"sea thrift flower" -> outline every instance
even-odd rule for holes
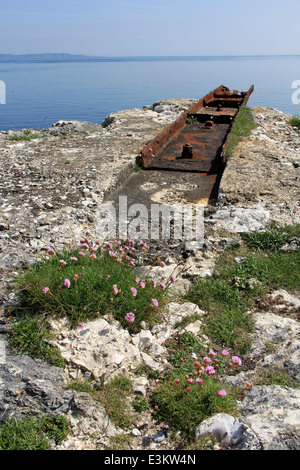
[[[176,281],[176,279],[174,275],[173,276],[172,274],[170,278],[172,283],[175,283]]]
[[[94,254],[90,255],[90,258],[93,260],[97,258],[97,256],[93,253]]]
[[[125,319],[129,322],[131,323],[132,322],[135,320],[135,316],[133,312],[130,312],[126,314]]]
[[[48,252],[49,255],[53,256],[57,255],[56,254],[54,250],[50,248],[47,252]]]
[[[75,262],[79,260],[75,257],[70,257],[70,260]]]
[[[160,286],[162,289],[163,290],[165,290],[166,286],[164,283],[161,283]]]
[[[59,261],[60,265],[66,266],[65,265],[67,264],[66,261],[62,260]]]
[[[49,287],[45,287],[43,290],[43,293],[46,294],[50,292],[50,291]]]
[[[191,391],[191,387],[189,386],[187,386],[186,389],[187,392],[190,392]]]
[[[70,280],[69,279],[65,279],[64,282],[64,287],[69,288],[70,288]]]
[[[202,385],[203,384],[203,380],[201,378],[197,378],[196,381],[198,384],[198,385]]]
[[[223,397],[227,395],[227,392],[223,389],[222,389],[217,392],[218,396]]]
[[[242,363],[241,359],[237,356],[232,356],[232,360],[234,364],[236,364],[240,366],[242,365]]]
[[[215,372],[215,370],[213,366],[208,366],[205,368],[205,372],[209,375],[213,375]]]
[[[119,294],[118,293],[118,290],[117,285],[113,285],[113,290],[115,295]]]
[[[131,291],[132,295],[135,296],[137,295],[137,290],[133,287],[132,286]]]
[[[158,303],[157,299],[152,299],[152,304],[156,307],[158,307]]]
[[[194,380],[193,378],[190,378],[186,381],[190,384],[193,384]]]
[[[82,328],[80,329],[84,328],[85,324],[84,322],[80,322],[78,325],[78,328]]]
[[[164,261],[160,261],[160,265],[161,267],[165,267],[166,265]]]
[[[176,383],[180,383],[180,379],[178,378],[176,379],[175,380]]]
[[[212,360],[208,357],[204,357],[203,361],[204,359],[204,363],[210,363],[211,361]]]
[[[210,357],[214,357],[215,355],[214,351],[211,349],[209,351],[209,355]]]
[[[132,261],[130,261],[131,266],[133,266],[134,268],[135,264],[133,259]]]
[[[224,349],[224,351],[223,349],[221,353],[223,357],[224,357],[229,355],[229,352],[228,351]]]
[[[140,286],[141,288],[145,288],[145,283],[144,282],[140,282]]]
[[[85,256],[85,253],[81,251],[77,254],[81,257]]]
[[[153,279],[151,281],[153,287],[155,288],[156,286],[156,281],[157,280]]]
[[[137,284],[140,282],[140,279],[137,277],[136,276],[135,281]]]
[[[82,246],[82,248],[88,250],[89,248],[88,244],[87,243],[83,243]]]
[[[48,246],[44,247],[43,250],[45,250],[47,253],[51,248]]]

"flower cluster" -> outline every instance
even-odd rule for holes
[[[194,362],[194,369],[193,374],[185,375],[184,379],[177,377],[175,378],[171,376],[168,380],[176,386],[185,388],[186,392],[191,392],[193,386],[202,386],[206,380],[216,380],[218,375],[228,372],[233,366],[242,366],[242,361],[240,357],[235,355],[230,358],[229,352],[224,349],[219,355],[211,349],[210,349],[207,356],[205,356],[200,360]],[[227,395],[226,389],[222,388],[217,391],[218,397],[223,397]],[[179,359],[181,366],[184,365],[184,359]],[[160,382],[157,379],[157,384]]]
[[[145,241],[136,241],[127,237],[123,240],[117,239],[102,243],[91,239],[91,235],[88,230],[84,237],[80,238],[78,246],[73,248],[70,244],[69,249],[59,254],[52,248],[48,246],[44,248],[50,259],[57,260],[57,270],[61,275],[50,285],[42,287],[43,294],[53,296],[55,291],[62,291],[67,290],[78,292],[78,289],[83,287],[83,283],[78,283],[83,276],[89,286],[86,269],[90,262],[95,262],[95,269],[104,264],[106,271],[105,275],[105,284],[101,281],[102,290],[107,293],[109,303],[120,312],[123,307],[122,319],[129,323],[138,323],[143,316],[145,311],[153,312],[158,311],[162,292],[166,292],[170,284],[177,282],[174,273],[168,278],[163,277],[159,282],[150,277],[140,278],[138,267],[143,265],[143,258],[149,249]],[[157,258],[156,264],[163,269],[166,265],[162,258]],[[148,268],[153,270],[153,265]]]

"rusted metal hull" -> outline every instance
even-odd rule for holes
[[[226,86],[220,86],[201,99],[180,116],[177,120],[147,145],[143,149],[137,159],[138,163],[145,169],[165,170],[186,172],[200,172],[208,174],[216,174],[223,168],[225,161],[224,154],[233,123],[242,106],[246,104],[254,88],[253,84],[247,92],[230,91]]]

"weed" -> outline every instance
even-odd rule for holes
[[[49,440],[54,440],[57,445],[61,443],[66,438],[69,431],[69,427],[67,419],[59,415],[46,415],[40,418],[26,418],[19,420],[13,418],[0,424],[0,450],[50,450],[51,446]]]
[[[39,139],[40,137],[40,135],[36,133],[32,133],[31,135],[30,131],[24,131],[24,135],[18,135],[20,136],[15,135],[9,136],[9,140],[12,141],[27,141],[35,139]]]
[[[289,125],[293,127],[295,127],[299,129],[300,129],[300,117],[296,116],[293,116],[288,122]]]
[[[45,322],[43,318],[36,315],[34,316],[25,315],[18,320],[13,326],[8,335],[10,341],[10,345],[15,353],[20,354],[26,354],[44,360],[53,365],[60,367],[65,367],[65,361],[61,356],[58,350],[51,345],[52,334],[49,327]]]
[[[247,106],[243,106],[240,111],[234,122],[226,148],[225,153],[226,158],[230,158],[232,155],[234,149],[239,142],[245,137],[249,136],[251,132],[256,126],[252,118],[251,111]]]
[[[206,332],[211,339],[221,345],[225,344],[242,354],[246,353],[251,344],[251,334],[253,330],[253,324],[251,316],[246,314],[255,304],[256,299],[276,289],[285,289],[294,294],[299,293],[300,277],[300,252],[285,252],[281,250],[282,246],[291,238],[299,233],[299,226],[291,227],[287,226],[281,229],[277,229],[272,231],[253,234],[242,234],[245,245],[239,248],[229,248],[222,253],[217,261],[214,275],[210,278],[198,279],[191,288],[186,298],[210,314],[202,320],[206,322]],[[242,262],[238,263],[234,260],[238,254],[242,254]]]

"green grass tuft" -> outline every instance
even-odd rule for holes
[[[225,157],[229,159],[232,155],[234,149],[241,140],[245,137],[249,136],[251,132],[256,126],[253,120],[250,108],[243,106],[240,111],[234,122],[225,151]]]

